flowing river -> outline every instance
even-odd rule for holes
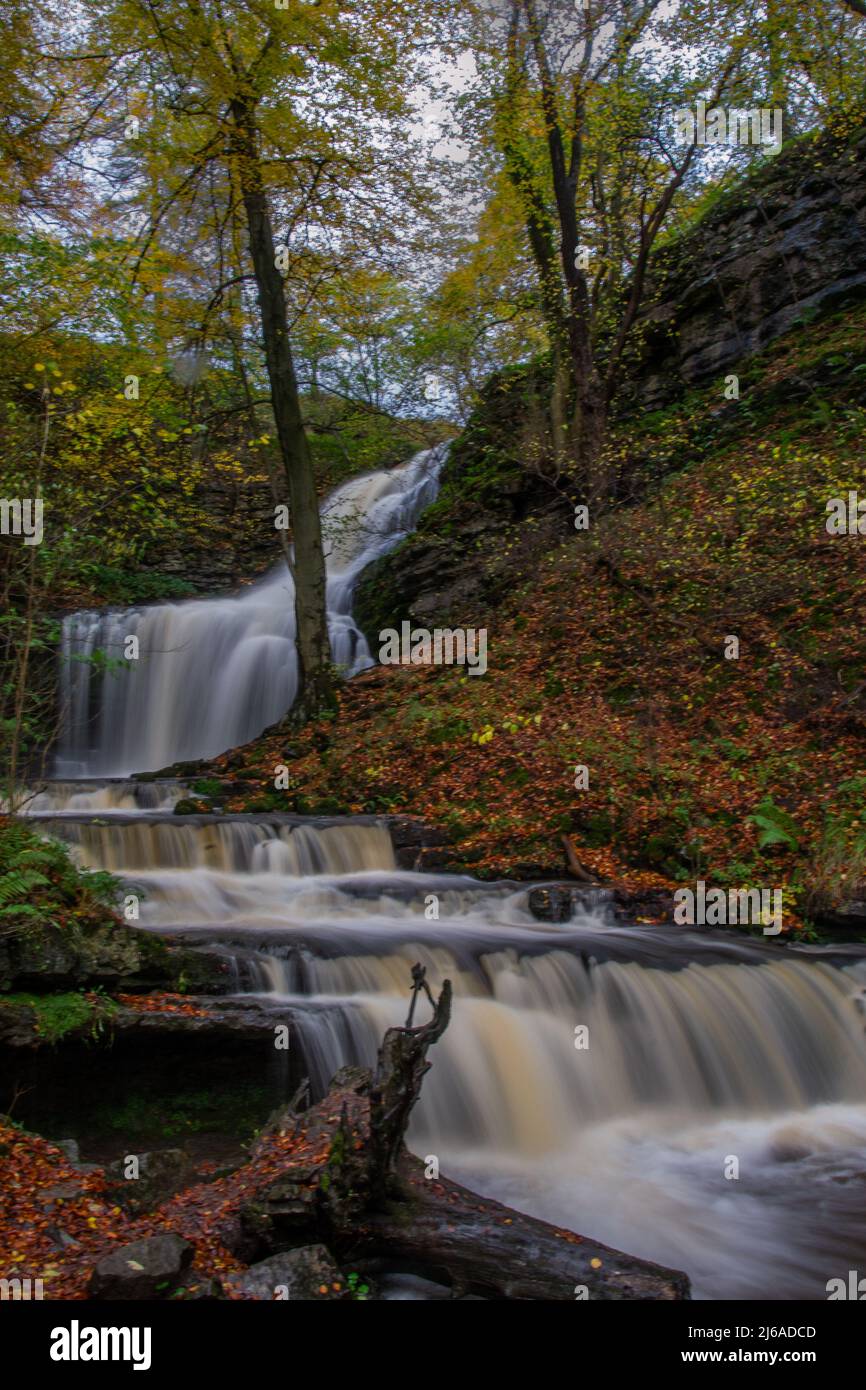
[[[135,782],[128,774],[230,747],[279,717],[291,701],[294,675],[288,571],[284,568],[237,597],[76,617],[66,623],[64,654],[109,647],[134,630],[148,659],[135,671],[98,682],[83,665],[65,669],[71,721],[56,780],[27,808],[52,832],[71,842],[82,864],[116,871],[141,898],[141,929],[171,931],[229,953],[239,994],[256,996],[292,1017],[292,1042],[319,1095],[340,1064],[371,1063],[385,1027],[405,1020],[410,965],[422,961],[434,990],[449,976],[456,990],[452,1023],[435,1050],[409,1137],[416,1153],[437,1156],[442,1172],[490,1196],[638,1255],[687,1270],[696,1297],[751,1299],[825,1298],[827,1280],[866,1270],[866,964],[858,947],[798,949],[721,932],[615,923],[598,907],[561,926],[541,923],[529,912],[529,887],[400,870],[386,820],[370,817],[315,819],[274,815],[173,817],[171,808],[186,790],[176,782]],[[351,617],[351,591],[363,566],[405,534],[435,492],[441,452],[353,483],[334,496],[329,512],[347,524],[332,546],[329,596],[337,659],[353,671],[370,662],[370,653]]]

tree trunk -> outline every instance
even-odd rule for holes
[[[290,345],[283,279],[276,265],[273,233],[260,165],[257,132],[251,103],[237,98],[230,104],[233,123],[233,152],[237,165],[249,236],[250,249],[258,291],[263,340],[277,434],[288,484],[294,545],[294,576],[299,685],[293,716],[302,720],[317,715],[333,704],[333,678],[326,606],[326,576],[319,509],[308,442],[303,425],[296,374]]]
[[[397,1166],[403,1147],[411,1111],[419,1099],[422,1080],[431,1065],[426,1059],[427,1049],[440,1038],[450,1019],[452,989],[450,981],[445,980],[431,1020],[425,1027],[388,1028],[379,1051],[377,1066],[370,1095],[370,1155],[368,1177],[371,1206],[378,1207],[384,1205],[388,1197],[398,1194]],[[423,985],[423,970],[419,979]]]
[[[578,366],[572,357],[572,383],[574,394],[575,408],[571,423],[572,433],[572,452],[579,464],[579,476],[590,510],[591,517],[594,522],[610,501],[614,480],[605,461],[604,448],[607,431],[607,409],[602,386],[593,367]]]

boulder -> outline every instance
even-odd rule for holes
[[[138,1155],[138,1178],[126,1178],[126,1159],[119,1159],[105,1170],[111,1182],[108,1192],[110,1199],[134,1213],[150,1210],[164,1202],[188,1185],[193,1180],[193,1166],[191,1158],[183,1149],[166,1149]]]
[[[99,1261],[92,1274],[89,1284],[89,1297],[101,1300],[147,1300],[170,1296],[177,1288],[193,1257],[193,1246],[179,1236],[170,1233],[142,1239],[116,1249]]]
[[[275,1255],[252,1266],[237,1280],[233,1281],[233,1289],[244,1298],[252,1300],[331,1301],[347,1298],[347,1282],[325,1246],[317,1243]]]

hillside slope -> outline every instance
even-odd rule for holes
[[[220,767],[262,778],[270,804],[306,809],[412,812],[448,830],[455,848],[444,860],[483,875],[561,874],[566,868],[563,834],[588,872],[641,885],[707,878],[720,885],[785,884],[788,904],[809,917],[831,905],[863,876],[866,706],[863,613],[866,549],[862,536],[828,534],[828,501],[866,487],[863,465],[866,310],[861,306],[790,334],[742,369],[740,400],[725,402],[719,381],[667,408],[620,425],[613,445],[644,458],[645,499],[615,508],[587,532],[575,533],[533,558],[533,519],[480,527],[476,557],[449,537],[448,511],[459,503],[453,492],[429,512],[424,530],[451,556],[456,571],[511,577],[507,595],[485,605],[483,584],[476,586],[462,618],[489,627],[488,674],[474,677],[459,668],[377,668],[344,687],[338,719],[294,737],[290,747],[279,733],[221,760]],[[272,791],[273,767],[289,759],[293,786],[287,794]],[[496,429],[496,394],[473,423],[474,435]],[[587,767],[589,788],[575,789],[575,767]],[[726,638],[739,638],[739,658],[726,659]]]

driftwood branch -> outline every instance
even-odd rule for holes
[[[566,854],[569,870],[575,878],[597,887],[599,883],[598,878],[587,871],[578,858],[569,837],[564,835],[561,838]]]
[[[426,1060],[427,1051],[443,1034],[450,1020],[452,989],[450,981],[445,980],[430,1023],[419,1027],[410,1027],[419,991],[424,988],[432,1004],[432,995],[426,982],[424,969],[418,964],[412,970],[413,993],[406,1027],[395,1027],[387,1031],[380,1048],[370,1095],[370,1129],[369,1190],[372,1203],[378,1206],[394,1193],[398,1158],[402,1150],[411,1112],[420,1097],[421,1083],[431,1064]]]

